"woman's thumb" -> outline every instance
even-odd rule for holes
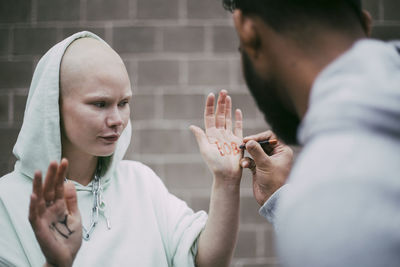
[[[200,128],[196,126],[192,125],[188,128],[191,130],[195,137],[200,147],[206,140],[206,136],[204,132],[201,128]]]

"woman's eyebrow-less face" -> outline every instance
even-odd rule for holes
[[[85,38],[76,40],[67,50],[62,61],[60,75],[61,84],[60,101],[60,111],[62,124],[63,142],[63,148],[82,151],[93,156],[107,156],[113,153],[116,147],[116,142],[110,141],[110,136],[120,136],[129,121],[130,115],[130,102],[132,95],[130,80],[125,67],[120,57],[109,47],[95,39]]]

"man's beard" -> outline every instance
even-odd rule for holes
[[[243,50],[242,55],[242,61],[245,80],[247,85],[259,108],[264,114],[266,120],[269,124],[276,135],[287,144],[298,144],[297,139],[297,129],[300,123],[299,118],[296,113],[288,109],[282,102],[277,93],[280,88],[272,79],[267,81],[263,79],[256,73],[252,64],[247,54]]]

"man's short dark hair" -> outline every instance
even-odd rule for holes
[[[260,17],[270,26],[275,30],[279,32],[286,32],[309,27],[312,24],[328,27],[336,29],[352,31],[356,28],[364,27],[362,16],[361,0],[223,0],[223,4],[226,10],[232,11],[236,9],[240,9],[244,15],[255,15]]]

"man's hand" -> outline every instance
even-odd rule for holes
[[[64,184],[64,179],[68,165],[68,161],[64,158],[59,165],[55,162],[51,162],[48,168],[44,185],[42,187],[42,176],[40,171],[35,172],[33,184],[33,192],[31,196],[29,215],[29,219],[37,240],[47,261],[45,266],[71,266],[80,247],[82,242],[82,230],[81,219],[77,204],[77,197],[75,188],[72,183],[68,183]]]
[[[254,196],[259,205],[263,205],[275,191],[279,189],[283,185],[284,185],[291,169],[293,158],[293,152],[291,148],[279,141],[274,145],[268,145],[263,147],[256,141],[261,141],[273,139],[278,139],[272,131],[267,131],[262,133],[246,137],[243,140],[246,146],[246,149],[253,159],[246,157],[241,160],[241,166],[244,168],[248,168],[252,171],[253,177],[253,190]]]
[[[242,169],[240,165],[240,160],[243,156],[243,152],[239,147],[242,142],[242,114],[240,110],[235,110],[235,122],[233,132],[232,129],[232,117],[231,113],[232,105],[231,99],[223,89],[219,95],[216,111],[214,112],[215,97],[212,93],[208,95],[206,102],[204,114],[205,132],[197,126],[191,126],[190,128],[197,140],[202,156],[216,179],[220,179],[229,183],[240,184]]]

